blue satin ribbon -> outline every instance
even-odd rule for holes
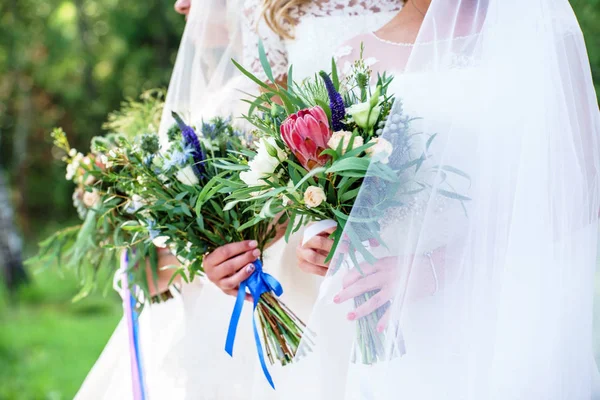
[[[146,400],[145,383],[143,368],[141,347],[140,343],[139,326],[139,314],[136,310],[137,301],[135,297],[130,294],[130,298],[132,309],[132,314],[131,316],[133,324],[133,335],[135,355],[134,355],[136,359],[138,368],[138,378],[140,383],[142,400]]]
[[[254,273],[244,281],[240,285],[236,301],[231,318],[225,347],[225,351],[231,356],[233,356],[233,348],[238,324],[245,298],[247,288],[253,299],[253,309],[252,318],[254,335],[260,362],[263,372],[267,380],[273,389],[275,389],[273,381],[266,364],[260,339],[254,316],[254,311],[262,294],[271,291],[277,296],[281,296],[283,292],[281,284],[272,276],[262,271],[263,265],[259,259],[254,262],[255,269]]]

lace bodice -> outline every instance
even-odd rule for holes
[[[345,41],[362,33],[376,30],[390,20],[401,8],[403,0],[315,0],[292,10],[293,21],[285,25],[295,39],[286,39],[273,32],[262,17],[262,0],[246,0],[245,4],[244,39],[244,65],[260,77],[265,79],[258,56],[257,47],[259,40],[263,42],[264,48],[275,77],[280,79],[286,75],[290,64],[294,65],[294,79],[302,79],[322,69],[328,69],[332,55]]]

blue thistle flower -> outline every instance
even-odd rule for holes
[[[330,100],[330,104],[332,123],[332,128],[334,132],[344,130],[345,128],[343,121],[346,115],[344,102],[342,97],[340,93],[336,90],[332,81],[328,74],[323,71],[319,73],[325,84],[328,94]]]
[[[172,115],[175,120],[182,131],[182,135],[185,145],[192,148],[192,153],[194,164],[192,167],[198,179],[203,179],[204,169],[203,163],[205,159],[200,143],[196,134],[193,128],[185,124],[182,120],[177,113],[173,112]]]
[[[169,171],[173,168],[182,168],[188,165],[189,159],[193,157],[194,150],[191,146],[187,144],[182,140],[178,148],[174,147],[170,152],[163,166],[164,171]]]

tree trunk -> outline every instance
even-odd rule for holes
[[[5,282],[10,292],[14,292],[20,284],[27,282],[28,278],[22,262],[21,245],[21,240],[19,235],[13,222],[13,210],[10,203],[9,189],[1,172],[0,174],[0,266],[2,270]]]

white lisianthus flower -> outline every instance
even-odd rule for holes
[[[193,169],[191,166],[187,166],[176,173],[176,179],[182,183],[191,186],[196,185],[200,182],[199,181],[195,174]]]
[[[340,143],[344,143],[342,145],[341,153],[342,155],[349,151],[359,147],[363,145],[365,140],[360,136],[355,136],[353,143],[352,148],[349,148],[350,141],[352,137],[352,132],[344,131],[337,131],[339,132],[334,132],[327,144],[332,150],[337,150]]]
[[[378,86],[369,101],[353,105],[346,110],[346,111],[353,119],[358,126],[364,129],[369,129],[375,126],[381,112],[381,104],[384,99],[383,96],[380,96],[381,91],[381,87]]]
[[[262,138],[257,144],[257,152],[255,157],[247,164],[250,168],[249,170],[240,173],[240,179],[249,186],[257,186],[262,184],[276,169],[281,162],[287,159],[287,155],[283,150],[278,147],[274,138],[271,137],[267,138]]]
[[[240,172],[240,179],[250,187],[260,185],[261,177],[260,175],[251,169],[247,171]]]
[[[391,143],[385,139],[380,137],[377,137],[370,140],[369,143],[374,143],[374,145],[366,149],[367,155],[371,157],[374,161],[378,161],[384,164],[388,163],[393,150],[393,147]]]
[[[304,201],[307,207],[312,208],[317,207],[324,202],[326,198],[324,190],[320,187],[316,186],[309,186],[304,194]]]
[[[351,116],[354,120],[358,126],[364,129],[370,129],[376,124],[380,114],[381,110],[381,106],[377,105],[377,106],[372,107],[370,101],[362,103],[355,104],[350,107],[346,110],[347,114]]]

